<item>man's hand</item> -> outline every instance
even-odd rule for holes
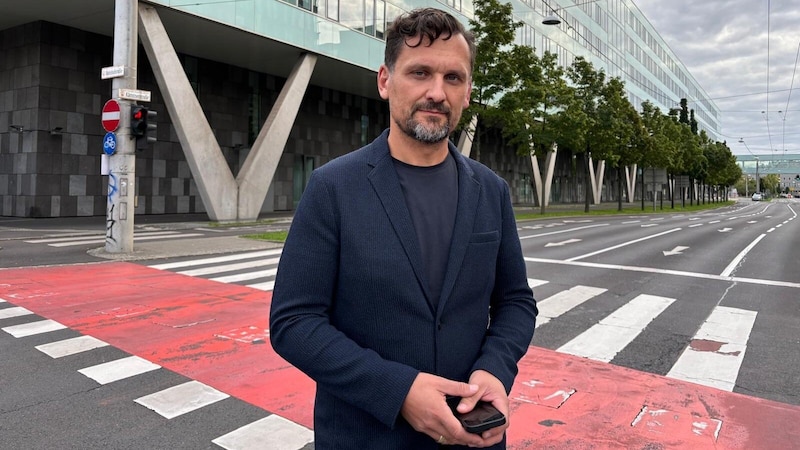
[[[478,385],[473,383],[468,384],[451,380],[426,373],[420,373],[415,379],[401,408],[401,414],[410,425],[416,430],[426,434],[441,444],[456,445],[465,445],[475,447],[485,447],[498,443],[502,438],[502,431],[498,437],[491,433],[492,439],[486,439],[481,436],[467,432],[455,417],[446,401],[446,395],[465,398],[474,398],[482,388]],[[504,392],[501,383],[501,392]],[[507,411],[507,399],[506,405],[505,414]]]
[[[493,406],[506,416],[506,424],[485,431],[481,435],[484,440],[492,445],[500,442],[505,432],[509,425],[509,401],[503,383],[490,373],[482,370],[477,370],[470,375],[469,385],[477,385],[478,389],[473,395],[467,396],[463,396],[457,408],[460,413],[465,413],[471,411],[480,400],[492,403]]]

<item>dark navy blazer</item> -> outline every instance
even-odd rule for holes
[[[459,154],[451,144],[450,152],[457,162],[459,197],[447,269],[437,309],[427,291],[420,248],[389,151],[386,132],[365,147],[334,160],[314,171],[295,214],[279,264],[271,306],[270,337],[274,350],[317,382],[314,422],[316,449],[434,449],[438,446],[431,438],[412,429],[399,412],[416,374],[426,372],[465,382],[473,371],[481,368],[495,375],[509,392],[517,372],[517,362],[526,352],[533,334],[537,309],[529,286],[507,184],[488,168]]]

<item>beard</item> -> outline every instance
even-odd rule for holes
[[[398,122],[402,131],[409,136],[418,141],[428,144],[436,144],[448,138],[451,132],[451,110],[440,103],[435,103],[429,102],[427,103],[415,104],[410,114],[406,120],[404,126]],[[446,114],[446,120],[444,124],[440,124],[435,121],[420,122],[414,118],[414,113],[421,109],[423,110],[440,112]]]

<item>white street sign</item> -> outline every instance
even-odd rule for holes
[[[119,89],[118,98],[123,99],[136,101],[151,102],[151,92],[149,91],[128,89]]]
[[[105,67],[101,69],[101,79],[106,79],[122,77],[125,75],[125,66],[108,66],[110,67]]]

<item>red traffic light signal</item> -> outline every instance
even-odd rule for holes
[[[148,109],[139,105],[132,105],[131,110],[131,124],[130,122],[132,136],[138,137],[145,136],[145,134],[148,129]]]

